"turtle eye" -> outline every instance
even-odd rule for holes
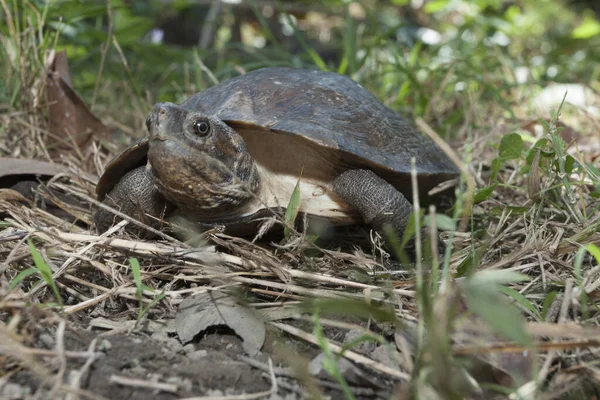
[[[151,125],[151,119],[150,114],[147,118],[145,123],[148,130],[150,133]]]
[[[194,122],[193,127],[195,133],[199,136],[207,136],[210,130],[210,127],[208,123],[202,120],[198,120]]]

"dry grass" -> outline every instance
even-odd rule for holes
[[[95,210],[95,184],[110,156],[95,142],[89,158],[75,152],[62,157],[63,173],[38,189],[38,197],[56,203],[75,223],[56,216],[39,206],[17,201],[0,188],[0,212],[5,216],[0,233],[0,370],[0,387],[19,374],[30,378],[41,397],[102,398],[81,388],[85,377],[101,355],[95,339],[86,351],[71,351],[65,343],[65,331],[93,330],[106,335],[147,332],[150,323],[164,323],[172,318],[184,298],[209,291],[240,290],[275,331],[323,348],[309,313],[295,307],[315,298],[346,302],[351,308],[360,304],[391,311],[395,324],[377,321],[376,317],[349,320],[335,309],[318,323],[338,336],[328,338],[331,352],[341,350],[343,333],[353,330],[366,332],[393,347],[394,360],[390,364],[374,359],[371,353],[353,349],[344,352],[344,357],[394,383],[399,397],[411,381],[426,398],[439,398],[454,390],[439,383],[464,373],[462,361],[477,359],[505,374],[533,363],[536,374],[523,373],[527,378],[515,392],[525,398],[534,398],[530,391],[538,389],[537,398],[566,398],[584,385],[600,385],[598,303],[600,292],[600,265],[590,254],[577,251],[585,245],[600,245],[600,213],[597,199],[590,197],[590,176],[554,176],[520,172],[523,165],[511,160],[500,168],[495,193],[467,210],[464,227],[473,222],[471,230],[460,229],[442,233],[453,253],[441,263],[448,280],[439,277],[440,289],[428,292],[430,305],[422,305],[417,280],[425,278],[424,286],[431,285],[431,265],[423,265],[423,275],[417,276],[412,266],[401,266],[390,260],[375,239],[372,244],[373,256],[368,247],[322,248],[316,255],[300,232],[286,244],[246,240],[212,231],[188,243],[165,235],[159,240],[142,240],[123,232],[124,221],[100,236],[90,224]],[[516,271],[527,275],[530,280],[510,284],[512,298],[526,320],[525,329],[534,340],[531,347],[503,339],[469,312],[464,300],[464,283],[467,273],[492,270]],[[22,111],[2,114],[2,152],[13,157],[51,159],[45,146],[48,134],[44,113],[43,80],[36,69],[20,69],[22,98],[30,99],[18,108]],[[502,123],[502,111],[491,106],[488,113],[482,113],[475,99],[465,110],[465,127],[453,149],[463,156],[463,168],[478,189],[489,185],[492,161],[498,153],[489,146],[500,141],[501,136],[516,128],[512,122]],[[577,161],[589,161],[598,167],[600,128],[592,115],[567,107],[564,119],[577,130],[569,151]],[[11,281],[33,265],[29,240],[39,250],[65,305],[61,310],[49,284],[33,274],[11,288]],[[294,376],[310,387],[309,379],[303,374],[248,359],[268,374],[272,390],[254,395],[259,397],[287,386],[283,376]],[[151,289],[143,291],[142,305],[151,305],[158,294],[165,296],[148,310],[142,321],[137,321],[140,304],[130,264],[131,256],[140,260],[143,283]],[[30,54],[43,54],[28,37],[37,33],[34,25],[23,33],[14,35],[24,41],[17,44],[23,64]],[[161,391],[176,391],[178,386],[115,376],[112,382],[133,387],[147,387]],[[528,189],[535,185],[549,195],[545,202],[534,199]],[[436,364],[450,367],[439,380],[423,377],[428,373],[435,376]],[[447,107],[428,111],[429,120],[441,120]],[[467,380],[470,393],[484,393],[476,379]],[[73,359],[86,360],[80,368],[70,366]],[[566,183],[573,184],[555,192],[549,190]],[[472,128],[493,125],[496,131]],[[73,201],[57,201],[57,193]],[[322,387],[335,384],[321,380]],[[42,339],[51,336],[50,345]],[[235,398],[254,398],[251,394]]]
[[[107,329],[119,331],[134,331],[138,305],[135,285],[127,260],[133,256],[141,261],[143,283],[155,290],[144,292],[144,303],[148,304],[161,292],[165,297],[150,310],[146,318],[157,321],[169,319],[185,297],[211,290],[240,288],[252,298],[251,305],[261,311],[274,328],[313,344],[319,343],[313,334],[279,321],[295,317],[298,311],[290,306],[307,299],[351,299],[393,307],[396,318],[412,323],[420,319],[416,302],[414,273],[410,270],[392,271],[390,262],[368,255],[365,251],[346,252],[330,249],[315,257],[306,256],[302,246],[292,246],[282,249],[214,232],[204,235],[205,246],[194,247],[175,239],[155,241],[140,240],[122,232],[123,222],[101,236],[83,224],[91,222],[96,171],[82,171],[72,159],[63,175],[52,181],[38,194],[44,198],[49,190],[77,196],[80,205],[60,204],[62,208],[78,220],[79,224],[71,224],[50,214],[43,209],[8,200],[0,200],[0,210],[7,215],[0,240],[2,283],[0,308],[6,317],[1,347],[7,356],[3,369],[8,372],[15,361],[42,379],[53,383],[48,387],[67,392],[78,389],[61,383],[60,376],[47,370],[46,364],[52,357],[65,365],[71,357],[86,357],[93,364],[95,352],[70,352],[66,349],[43,350],[36,339],[41,332],[53,332],[58,342],[60,331],[66,326],[106,328],[95,315],[105,315],[102,320],[117,318],[121,322]],[[485,235],[476,237],[467,232],[454,232],[454,250],[448,270],[455,274],[478,249],[483,249],[473,267],[476,271],[504,269],[527,274],[531,279],[525,283],[512,285],[538,312],[519,306],[529,322],[527,329],[536,339],[540,369],[538,381],[545,386],[546,398],[558,398],[557,394],[584,380],[598,381],[597,350],[600,340],[595,301],[600,283],[600,270],[591,257],[585,255],[580,278],[574,274],[576,251],[583,244],[600,243],[597,231],[581,237],[583,225],[565,211],[548,205],[538,210],[534,204],[518,216],[505,209],[497,215],[492,211],[507,204],[529,205],[530,201],[523,189],[526,179],[508,169],[500,173],[507,186],[474,208],[474,216],[486,215],[486,225],[481,228]],[[449,330],[448,334],[455,339],[454,356],[474,355],[490,357],[499,353],[522,353],[526,347],[492,339],[486,329],[463,321]],[[52,311],[46,305],[57,301],[45,283],[29,278],[11,290],[8,285],[17,273],[31,266],[31,254],[27,242],[31,239],[51,270],[65,304],[64,309]],[[410,376],[412,366],[404,360],[396,370],[358,353],[347,351],[345,357],[391,378],[406,381]],[[450,314],[453,304],[436,299],[439,314]],[[598,216],[597,211],[585,223],[597,230]],[[370,283],[355,281],[357,269]],[[452,283],[453,295],[459,295],[460,284]],[[487,178],[481,173],[474,175],[476,181],[485,182]],[[413,343],[399,353],[416,351]],[[551,291],[557,296],[546,305]],[[343,325],[335,325],[343,331],[352,327]],[[544,318],[540,318],[541,310],[546,310]],[[104,311],[109,303],[111,312]],[[321,321],[325,325],[336,323]]]

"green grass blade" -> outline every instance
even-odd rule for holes
[[[145,311],[149,310],[150,309],[156,305],[159,302],[166,297],[166,294],[163,292],[162,291],[159,295],[154,298],[148,306]]]
[[[502,286],[500,289],[503,293],[510,297],[516,302],[530,311],[535,315],[541,320],[543,320],[542,316],[532,303],[521,293],[511,288]]]
[[[322,71],[328,71],[329,69],[324,61],[318,53],[312,48],[308,45],[304,39],[303,34],[298,27],[296,23],[290,16],[289,12],[282,12],[281,14],[286,21],[292,29],[294,37],[295,37],[302,48],[309,56],[314,64]],[[275,0],[276,8],[282,10],[283,8],[281,2],[277,0]]]
[[[357,52],[356,37],[357,39],[357,24],[356,22],[350,13],[350,4],[347,5],[345,28],[344,32],[343,45],[344,60],[347,62],[349,76],[350,75],[354,74],[357,70],[356,56]]]
[[[62,310],[63,305],[63,301],[57,286],[53,278],[53,274],[51,268],[47,264],[39,251],[34,245],[30,239],[28,239],[28,244],[35,266],[48,286],[50,286]]]
[[[39,272],[40,271],[36,268],[32,267],[19,272],[10,282],[9,285],[9,289],[13,289],[19,285],[24,279]]]
[[[585,248],[595,259],[598,265],[599,264],[600,266],[600,248],[593,244],[589,244],[585,246]]]
[[[266,36],[267,40],[276,48],[278,52],[284,52],[283,48],[272,32],[267,21],[263,15],[261,9],[258,4],[256,0],[251,0],[249,3],[252,10],[260,25],[262,29],[262,33]]]
[[[357,338],[348,342],[343,344],[341,348],[340,354],[342,355],[346,351],[353,348],[358,345],[365,342],[375,342],[380,344],[384,344],[385,343],[382,339],[382,338],[369,334],[363,334]]]
[[[491,284],[495,284],[500,285],[524,281],[529,280],[528,276],[514,271],[504,270],[486,270],[477,273],[470,279],[470,284],[474,286],[488,286]]]
[[[545,297],[543,302],[542,311],[541,315],[542,315],[544,322],[546,319],[546,317],[549,309],[552,304],[556,298],[558,294],[556,291],[553,291],[548,293]]]
[[[131,267],[134,280],[136,287],[136,296],[138,300],[139,304],[138,316],[136,321],[136,325],[140,322],[147,311],[147,309],[144,309],[143,298],[143,291],[148,288],[142,283],[141,274],[141,270],[139,262],[136,258],[132,257],[128,260]]]
[[[140,289],[142,288],[141,271],[139,262],[135,257],[134,259],[133,257],[128,260],[130,264],[135,283],[137,288]]]
[[[497,285],[475,285],[470,282],[466,285],[465,292],[468,307],[477,315],[495,332],[508,339],[524,345],[529,345],[532,341],[530,336],[525,329],[524,320],[519,310],[509,303],[508,303],[498,294],[499,290]]]
[[[589,252],[595,259],[597,264],[600,265],[600,248],[593,244],[588,244],[578,249],[576,253],[574,263],[574,273],[576,280],[577,285],[580,289],[580,295],[579,300],[581,307],[582,314],[587,320],[588,314],[588,305],[587,298],[588,294],[583,286],[583,257],[585,252]]]
[[[323,361],[323,367],[330,376],[337,380],[341,387],[345,398],[349,400],[354,400],[355,398],[352,393],[349,386],[339,368],[338,361],[338,357],[334,356],[327,339],[324,334],[320,321],[318,312],[315,312],[313,317],[314,327],[313,333],[317,340],[319,346],[325,355],[325,359]]]
[[[285,214],[285,221],[286,225],[284,229],[284,235],[287,240],[291,236],[291,231],[287,226],[293,226],[297,217],[299,211],[300,201],[300,179],[298,179],[287,206]]]

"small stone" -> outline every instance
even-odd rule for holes
[[[188,354],[187,355],[188,358],[193,361],[196,361],[206,357],[208,354],[209,353],[205,350],[197,350]]]

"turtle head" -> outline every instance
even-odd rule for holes
[[[248,151],[245,141],[238,133],[220,119],[170,103],[158,103],[153,108],[146,121],[149,132],[149,147],[148,156],[150,173],[161,193],[184,211],[215,218],[222,213],[231,213],[243,206],[252,198],[258,189],[260,182],[255,163]]]

